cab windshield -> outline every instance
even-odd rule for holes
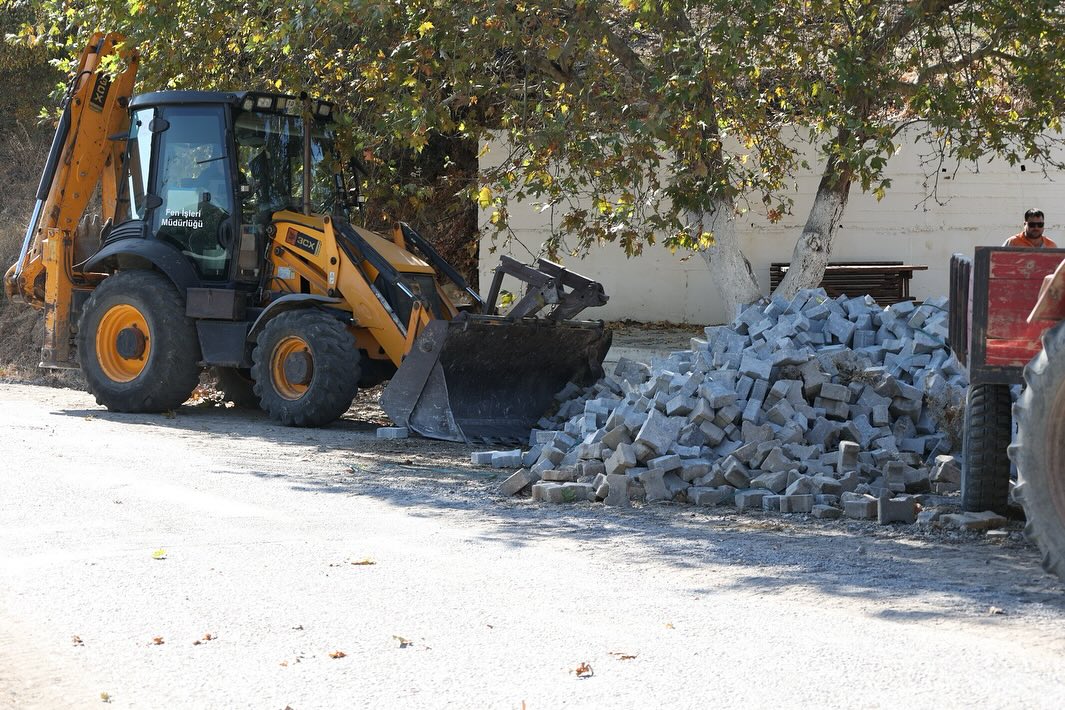
[[[247,222],[267,222],[274,211],[284,210],[303,211],[303,120],[298,116],[239,110],[234,123],[243,218]],[[347,207],[343,199],[343,185],[340,164],[335,155],[333,136],[327,124],[313,120],[311,138],[311,211],[318,214],[343,214]]]

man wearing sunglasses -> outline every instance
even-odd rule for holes
[[[1042,211],[1037,209],[1028,209],[1025,214],[1025,228],[1022,232],[1007,239],[1003,246],[1008,247],[1049,248],[1057,248],[1056,243],[1048,237],[1044,236],[1045,217]]]

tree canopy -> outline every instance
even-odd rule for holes
[[[268,88],[315,93],[338,101],[346,116],[347,146],[370,164],[372,185],[392,195],[382,206],[419,202],[435,186],[417,178],[419,154],[444,137],[436,157],[447,165],[458,145],[477,145],[490,135],[501,135],[508,154],[472,184],[450,184],[487,211],[493,231],[506,235],[510,200],[536,200],[553,214],[548,250],[578,252],[603,241],[617,242],[631,255],[655,240],[701,252],[712,269],[745,273],[733,225],[736,216],[752,209],[771,222],[791,210],[792,179],[801,162],[796,132],[816,146],[823,174],[817,201],[797,242],[794,264],[783,287],[791,289],[817,282],[852,183],[881,197],[890,186],[883,173],[903,127],[910,126],[937,147],[939,160],[955,164],[993,154],[1011,161],[1051,162],[1050,144],[1059,139],[1065,90],[1065,13],[1057,0],[553,0],[363,0],[307,0],[279,5],[259,0],[223,5],[203,0],[130,0],[122,2],[42,0],[20,34],[25,43],[75,44],[94,28],[124,32],[143,52],[143,88]],[[728,283],[727,304],[758,296],[748,268],[743,284]]]

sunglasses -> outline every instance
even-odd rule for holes
[[[1044,227],[1045,222],[1027,222],[1027,226],[1035,228],[1040,228]]]

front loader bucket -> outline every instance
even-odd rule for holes
[[[511,321],[499,317],[465,314],[451,321],[433,320],[424,329],[382,395],[381,406],[397,426],[404,426],[428,438],[464,442],[525,441],[536,422],[553,404],[553,396],[571,381],[587,386],[602,376],[602,363],[611,344],[612,333],[600,322],[572,322],[552,323],[539,319]]]

